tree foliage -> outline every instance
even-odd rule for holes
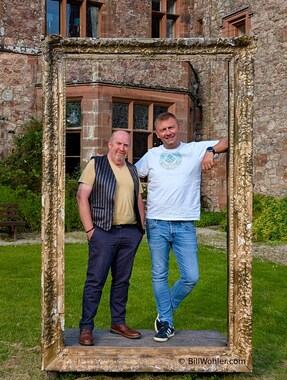
[[[39,194],[41,191],[42,165],[42,123],[35,119],[32,119],[21,126],[21,132],[14,137],[13,144],[13,149],[10,155],[2,160],[0,163],[0,181],[2,185],[7,185],[14,189],[21,189],[23,190],[28,189]]]
[[[14,137],[12,153],[0,162],[0,203],[17,203],[19,206],[19,217],[26,222],[26,228],[33,231],[40,230],[41,226],[41,206],[42,160],[42,123],[36,119],[32,119],[21,126],[21,132]],[[82,225],[80,220],[76,202],[76,193],[78,184],[77,180],[80,174],[80,169],[71,176],[67,176],[66,181],[66,192],[65,199],[66,213],[65,217],[66,231],[74,229],[82,229]]]

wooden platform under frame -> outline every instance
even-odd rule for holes
[[[64,333],[64,345],[60,350],[54,351],[57,356],[46,357],[46,364],[44,369],[49,372],[161,372],[238,372],[250,371],[245,362],[238,364],[238,355],[234,358],[226,337],[218,331],[210,330],[176,330],[175,335],[166,342],[161,343],[154,341],[154,330],[139,330],[142,334],[142,339],[128,339],[118,334],[111,333],[109,329],[95,329],[93,333],[94,341],[94,346],[80,346],[79,341],[79,329],[66,329]]]
[[[142,335],[142,339],[128,339],[120,335],[111,333],[109,330],[95,330],[93,331],[94,345],[98,347],[162,347],[160,346],[170,347],[226,347],[227,343],[227,338],[218,331],[210,330],[176,330],[175,335],[166,342],[157,342],[153,339],[155,332],[152,330],[139,330]],[[78,340],[79,340],[79,329],[66,329],[64,342],[66,346],[79,346]]]

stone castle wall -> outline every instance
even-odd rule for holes
[[[286,51],[287,47],[287,5],[285,0],[272,1],[268,0],[263,3],[258,0],[251,3],[248,9],[251,19],[251,26],[250,35],[256,39],[257,49],[254,59],[254,115],[253,144],[254,154],[253,158],[254,166],[254,193],[277,196],[286,196],[287,190],[287,156],[284,152],[287,140],[287,108],[286,104],[287,96],[286,90],[287,84],[287,77],[286,73],[287,59]],[[203,37],[217,37],[222,35],[222,18],[248,6],[250,2],[238,1],[219,1],[213,2],[200,0],[193,3],[198,12],[198,16],[203,18]],[[205,89],[209,86],[217,86],[219,82],[216,77],[205,73],[202,84]],[[218,105],[208,103],[207,107],[213,115],[220,115],[216,112]],[[202,130],[206,130],[204,122]]]
[[[180,37],[215,37],[222,36],[222,18],[249,5],[251,24],[250,35],[256,39],[257,49],[254,61],[255,77],[254,118],[254,192],[278,196],[286,196],[287,188],[287,157],[285,150],[287,131],[286,121],[287,117],[286,94],[287,78],[286,74],[287,58],[287,6],[285,0],[265,0],[264,5],[258,0],[252,2],[236,1],[182,0],[178,29]],[[3,0],[0,5],[0,128],[0,159],[10,152],[13,133],[19,133],[19,127],[31,117],[40,117],[42,100],[39,88],[41,84],[41,67],[40,46],[44,33],[44,0],[33,1]],[[222,62],[203,62],[191,63],[197,74],[200,84],[198,91],[200,107],[200,115],[195,117],[190,138],[201,139],[211,139],[225,135],[227,131],[227,68]],[[187,69],[178,64],[164,65],[160,62],[156,70],[152,61],[147,63],[139,62],[129,63],[128,66],[120,65],[112,69],[106,65],[97,64],[90,75],[82,69],[82,77],[88,80],[101,77],[108,81],[125,81],[139,85],[145,85],[180,87],[186,88],[190,91],[194,91],[192,81],[188,82]],[[151,1],[147,0],[138,1],[106,0],[102,10],[103,37],[150,37],[151,23]],[[221,193],[216,188],[224,186],[225,181],[223,172],[226,163],[222,162],[218,168],[212,171],[203,182],[207,197],[213,199],[214,192]],[[215,207],[225,202],[218,200]]]

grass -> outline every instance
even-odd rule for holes
[[[0,296],[1,313],[0,336],[0,378],[12,380],[31,379],[46,379],[46,374],[40,371],[40,352],[41,312],[40,307],[41,291],[40,287],[41,271],[41,247],[37,245],[0,246],[0,279],[1,283]],[[287,313],[286,292],[287,288],[286,284],[287,266],[280,265],[254,260],[253,269],[253,374],[165,374],[128,374],[124,376],[119,374],[99,374],[94,376],[82,374],[63,374],[60,378],[71,379],[81,378],[90,379],[130,378],[135,379],[211,379],[266,379],[285,380],[287,371],[287,334],[286,317]],[[175,325],[177,329],[212,329],[226,333],[226,257],[223,251],[202,245],[199,252],[200,266],[200,280],[194,291],[183,303],[175,315]],[[137,254],[131,282],[127,315],[127,323],[136,328],[148,329],[152,328],[156,312],[154,299],[151,287],[150,261],[146,242],[142,242]],[[67,328],[77,328],[81,312],[81,301],[87,261],[87,244],[67,244],[65,252],[66,269],[65,324]],[[109,328],[110,323],[109,312],[109,279],[104,290],[101,304],[95,322],[97,328]],[[176,277],[178,272],[171,256],[171,283]]]
[[[200,281],[196,287],[196,291],[186,299],[175,315],[175,324],[178,329],[216,329],[226,334],[226,257],[220,254],[216,254],[217,250],[209,248],[202,253],[200,259],[201,262]],[[156,314],[156,310],[154,298],[151,285],[151,277],[150,260],[148,250],[146,243],[142,243],[137,253],[135,261],[133,274],[130,282],[129,301],[127,309],[127,323],[132,325],[137,328],[150,329],[153,325]],[[80,245],[75,253],[73,244],[66,245],[66,297],[65,304],[66,312],[65,319],[67,328],[78,328],[79,318],[81,311],[81,305],[83,286],[85,278],[87,255],[87,249],[86,245]],[[109,295],[110,279],[107,280],[101,302],[95,322],[97,328],[110,328]],[[175,257],[171,256],[170,282],[173,283],[178,276],[178,273],[174,258]],[[217,308],[216,317],[211,308]],[[214,255],[218,257],[214,262]],[[75,286],[76,282],[80,286]]]

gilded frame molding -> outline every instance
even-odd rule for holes
[[[47,371],[136,372],[250,372],[252,368],[252,166],[252,133],[253,61],[254,41],[248,37],[225,39],[179,39],[175,40],[163,39],[156,40],[150,39],[65,39],[58,36],[48,36],[42,43],[43,69],[43,93],[44,97],[43,118],[43,174],[42,197],[42,369]],[[88,347],[68,347],[64,345],[64,215],[65,169],[64,165],[65,145],[65,69],[66,61],[72,58],[107,59],[117,59],[117,57],[128,59],[144,58],[161,60],[194,61],[198,59],[205,60],[223,60],[228,63],[229,77],[229,128],[228,219],[228,332],[226,347],[153,347],[136,349],[127,347],[118,348]]]

